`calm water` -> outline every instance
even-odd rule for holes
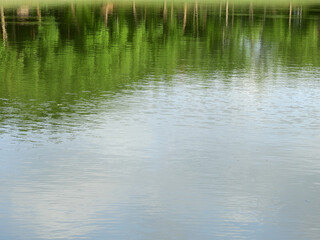
[[[136,4],[130,3],[78,4],[1,7],[0,80],[0,239],[130,239],[134,240],[193,239],[319,239],[320,235],[320,40],[320,6],[291,5],[285,4],[275,7],[250,5],[177,3]]]

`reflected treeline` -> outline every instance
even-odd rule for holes
[[[246,4],[237,4],[227,1],[217,4],[213,4],[193,2],[187,2],[183,4],[174,4],[173,1],[154,4],[136,4],[134,0],[132,3],[117,3],[112,2],[98,5],[77,5],[70,3],[69,5],[52,8],[36,6],[21,6],[14,9],[1,7],[1,34],[3,42],[9,41],[34,40],[41,25],[42,15],[47,18],[53,17],[55,23],[59,24],[59,29],[62,34],[59,38],[64,39],[79,38],[74,33],[80,33],[84,35],[89,31],[93,32],[98,31],[101,25],[98,21],[103,20],[105,27],[115,27],[114,20],[118,24],[125,22],[133,27],[153,21],[157,21],[157,23],[162,23],[165,29],[170,29],[177,30],[179,24],[183,31],[186,30],[195,34],[205,34],[208,27],[212,25],[213,20],[219,19],[219,26],[233,27],[235,18],[241,18],[242,22],[246,19],[252,24],[263,19],[263,25],[268,25],[265,18],[274,18],[280,16],[287,19],[287,27],[291,27],[291,24],[302,26],[302,20],[306,21],[312,18],[318,18],[318,6],[305,6],[295,3],[289,2],[287,7],[271,6],[258,4],[256,8],[253,2]]]
[[[190,72],[205,75],[219,72],[227,77],[235,72],[244,73],[252,71],[263,76],[279,65],[283,68],[294,66],[319,66],[319,16],[316,10],[318,6],[303,6],[295,4],[289,4],[283,7],[255,6],[254,4],[236,5],[227,1],[219,4],[211,4],[192,2],[173,4],[167,1],[155,4],[133,3],[108,3],[96,5],[69,4],[57,7],[23,6],[16,8],[1,8],[0,81],[0,101],[3,120],[7,118],[8,107],[13,111],[32,113],[47,120],[53,117],[64,116],[63,112],[73,112],[73,106],[82,98],[86,99],[103,94],[107,91],[117,92],[149,76],[155,79],[165,76],[170,79],[177,72]],[[56,106],[65,102],[66,108]]]

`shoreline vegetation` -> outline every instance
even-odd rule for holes
[[[269,0],[267,4],[265,0],[167,0],[130,0],[132,1],[124,0],[109,1],[103,0],[43,0],[0,0],[0,6],[5,7],[12,7],[22,5],[26,5],[31,7],[41,5],[61,5],[73,3],[74,4],[103,4],[107,3],[120,4],[129,4],[133,3],[150,4],[157,4],[161,3],[174,4],[188,3],[219,4],[226,5],[224,4],[239,5],[252,4],[256,6],[280,6],[284,7],[288,5],[299,6],[308,6],[320,3],[318,0]]]
[[[70,0],[59,0],[53,1],[49,0],[45,1],[41,0],[0,0],[0,15],[1,23],[0,34],[3,41],[5,44],[8,38],[7,29],[6,11],[16,10],[16,16],[20,18],[20,22],[31,16],[35,16],[34,11],[39,22],[41,22],[41,8],[48,8],[51,4],[57,7],[70,5],[73,18],[76,22],[75,9],[75,5],[101,5],[105,20],[107,22],[108,16],[112,11],[114,7],[125,7],[132,6],[132,12],[136,20],[136,6],[138,5],[146,7],[151,6],[159,8],[164,18],[167,18],[168,12],[170,9],[170,14],[172,19],[174,9],[183,7],[184,17],[183,15],[184,29],[189,9],[189,8],[193,8],[194,15],[199,16],[198,12],[201,5],[205,6],[209,5],[219,12],[220,19],[224,15],[226,26],[228,25],[230,16],[233,20],[235,14],[237,14],[237,10],[241,10],[240,14],[248,14],[253,21],[254,15],[254,8],[263,8],[265,18],[268,9],[272,11],[274,16],[277,14],[276,10],[287,10],[289,14],[287,14],[289,26],[291,26],[292,18],[295,15],[301,18],[304,11],[312,9],[312,5],[318,3],[318,1],[281,0],[279,1],[271,0],[267,4],[260,0],[210,0],[212,1],[204,0],[170,0],[155,1],[135,0],[128,1],[126,0],[111,1],[99,0],[79,0],[75,2]],[[311,11],[320,11],[314,9]]]
[[[220,22],[223,17],[227,27],[231,19],[232,22],[235,15],[248,15],[252,22],[255,15],[255,8],[263,9],[264,19],[268,13],[272,11],[272,15],[277,15],[277,11],[287,11],[288,24],[291,26],[292,18],[297,18],[302,19],[302,15],[309,11],[316,12],[320,9],[313,9],[312,6],[304,5],[306,3],[311,4],[312,1],[302,2],[304,1],[274,1],[279,5],[274,5],[272,1],[269,4],[259,5],[260,1],[247,1],[243,0],[239,1],[216,1],[214,0],[209,3],[209,1],[167,1],[149,2],[137,0],[129,1],[124,1],[108,2],[95,0],[90,2],[91,6],[96,6],[100,5],[106,22],[108,21],[108,15],[113,13],[113,9],[131,7],[134,18],[136,20],[138,14],[136,10],[137,7],[142,7],[145,9],[148,7],[158,8],[164,20],[170,15],[171,21],[175,11],[180,11],[176,9],[183,9],[183,28],[185,28],[188,12],[193,11],[194,18],[199,22],[200,8],[205,9],[202,17],[206,20],[208,8],[219,14]],[[8,1],[4,0],[0,2],[0,15],[1,23],[0,34],[3,42],[6,42],[8,38],[7,27],[7,11],[11,17],[14,15],[19,18],[20,23],[30,23],[29,18],[37,18],[38,22],[41,22],[42,9],[46,9],[48,6],[43,3],[50,4],[52,1],[23,1],[15,0],[9,3],[14,5],[9,5]],[[59,0],[55,2],[56,8],[60,4],[64,4],[60,6],[70,6],[72,18],[75,24],[77,24],[75,6],[88,6],[89,2],[80,0],[75,3],[73,1]]]

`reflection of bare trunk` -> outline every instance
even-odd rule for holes
[[[107,27],[108,20],[109,8],[107,7],[105,7],[104,16],[105,14],[104,18],[104,22],[106,27]]]
[[[202,28],[205,29],[206,28],[207,14],[207,6],[204,11],[203,18]]]
[[[199,25],[199,17],[198,4],[196,0],[196,21],[197,33],[198,35]]]
[[[263,35],[265,23],[266,8],[266,6],[264,6],[264,15],[262,23],[262,25],[260,33],[260,41],[263,42]],[[261,53],[261,50],[260,51]]]
[[[8,36],[7,35],[5,20],[4,11],[3,7],[1,5],[1,18],[2,32],[4,44],[6,41]]]
[[[227,0],[226,5],[226,26],[228,26],[228,0]]]
[[[135,0],[133,0],[133,5],[132,6],[134,19],[136,22],[136,9]]]
[[[107,26],[108,20],[108,15],[111,14],[112,14],[113,10],[113,3],[109,3],[103,7],[104,20],[105,26]]]
[[[71,10],[73,21],[75,25],[78,32],[80,32],[76,16],[74,5],[75,4],[71,3]]]
[[[36,9],[37,11],[38,20],[40,23],[42,19],[41,18],[41,10],[39,6],[39,4]]]
[[[292,13],[292,3],[290,0],[289,11],[289,29],[291,27],[291,23]]]
[[[193,28],[196,24],[196,31],[198,35],[198,4],[196,0],[194,7],[193,23]]]
[[[250,2],[249,9],[249,15],[250,21],[253,21],[253,6],[252,2]]]
[[[166,0],[164,2],[163,13],[163,17],[165,23],[167,19],[167,4]]]
[[[221,21],[222,8],[222,4],[220,0],[219,11],[219,21]]]
[[[171,5],[171,23],[173,20],[173,2]]]
[[[233,28],[234,18],[234,3],[232,6],[232,26]]]
[[[187,18],[187,5],[185,2],[184,6],[184,10],[183,25],[183,33],[185,30]]]
[[[195,30],[195,6],[194,4],[193,17],[193,24],[192,22],[193,29],[193,33]]]

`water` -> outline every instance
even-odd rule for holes
[[[288,5],[264,6],[229,4],[226,17],[226,6],[217,4],[177,3],[160,3],[149,4],[137,3],[40,5],[36,6],[7,6],[3,7],[0,50],[0,239],[249,239],[318,239],[320,235],[320,164],[319,159],[320,101],[319,5],[293,5],[290,18]]]

